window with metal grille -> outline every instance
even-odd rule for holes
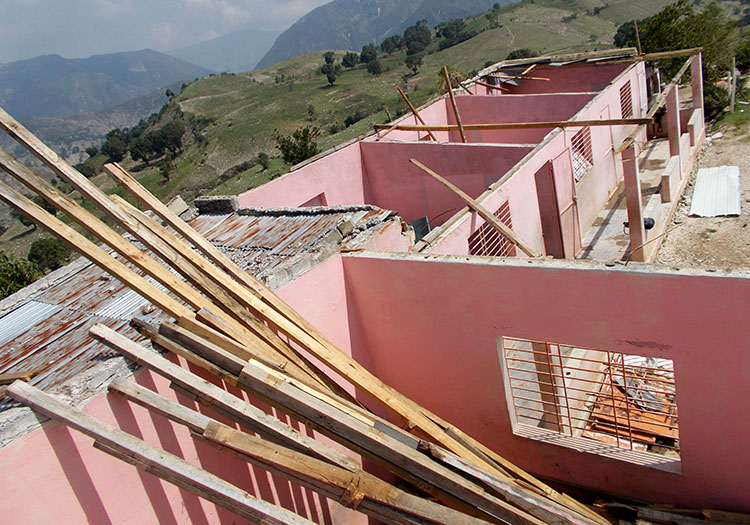
[[[620,88],[620,98],[621,110],[622,118],[629,118],[633,116],[633,109],[632,100],[631,85],[629,81]]]
[[[502,235],[489,224],[485,223],[473,233],[469,237],[468,241],[469,245],[469,252],[472,255],[487,256],[498,256],[503,257],[516,255],[516,246]],[[511,215],[508,201],[505,201],[494,214],[497,218],[509,228],[512,228]]]
[[[593,155],[591,141],[590,129],[586,127],[577,132],[571,140],[571,150],[573,173],[575,181],[578,182],[589,170],[593,165]]]
[[[598,446],[588,448],[596,452],[601,451],[604,443],[618,448],[657,454],[667,462],[679,460],[678,412],[675,397],[674,365],[670,359],[660,359],[552,343],[503,337],[501,351],[511,414],[517,426],[532,427],[574,438],[582,438]]]

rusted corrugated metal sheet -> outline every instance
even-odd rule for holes
[[[141,309],[147,301],[92,264],[91,264],[20,303],[0,320],[0,373],[40,370],[30,383],[42,388],[55,387],[114,355],[109,349],[88,336],[88,329],[96,323],[101,323],[136,340],[140,337],[128,324],[132,316],[143,316]],[[273,210],[225,215],[201,215],[190,222],[195,229],[225,252],[242,267],[256,274],[271,271],[275,265],[337,239],[329,237],[341,222],[351,221],[356,228],[372,221],[379,222],[387,219],[392,212],[369,207],[337,209]],[[151,322],[158,322],[166,316],[157,310],[147,316]],[[0,406],[1,411],[13,404],[6,399]],[[147,278],[164,291],[162,286]]]

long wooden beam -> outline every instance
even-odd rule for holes
[[[463,130],[490,130],[523,129],[583,127],[594,126],[635,125],[641,125],[653,122],[653,116],[645,118],[606,119],[594,120],[543,121],[541,122],[521,122],[499,123],[467,124],[463,125]],[[451,124],[443,125],[431,125],[427,126],[399,124],[395,128],[396,130],[413,131],[453,131],[460,128],[456,125]],[[374,128],[378,129],[383,126],[377,124]]]
[[[133,290],[170,315],[177,317],[194,315],[191,310],[152,284],[106,252],[75,230],[47,212],[16,190],[0,181],[0,199],[18,211],[49,231],[61,240],[80,252],[95,264]]]
[[[396,88],[400,94],[409,107],[416,119],[423,125],[427,125],[404,91],[399,87]],[[437,139],[431,131],[427,130],[428,134],[433,141],[437,141]]]
[[[218,477],[197,467],[174,455],[170,454],[118,429],[105,424],[86,414],[72,408],[53,397],[31,386],[19,381],[9,386],[7,393],[14,399],[32,408],[36,411],[60,422],[90,437],[100,444],[99,448],[121,458],[158,477],[250,520],[281,525],[311,523],[297,514],[252,496]]]
[[[456,120],[461,137],[463,143],[467,143],[467,141],[460,115],[455,99],[451,82],[449,74],[446,66],[444,66],[442,70],[452,107],[454,115]]]
[[[700,51],[694,51],[675,75],[670,83],[664,88],[648,111],[645,117],[652,119],[656,113],[666,102],[667,97],[671,91],[678,85],[682,77],[690,66],[695,58],[695,54]],[[634,144],[638,136],[644,130],[644,125],[639,125],[623,142],[615,151],[615,154],[619,154],[630,147]]]
[[[0,167],[20,182],[72,219],[87,231],[111,248],[130,262],[163,285],[194,308],[198,309],[208,304],[208,300],[160,264],[154,261],[135,246],[73,200],[57,191],[54,187],[0,147]]]
[[[529,257],[541,257],[542,255],[535,250],[496,217],[459,188],[420,162],[414,159],[410,159],[410,162],[418,167],[434,178],[452,191],[468,204],[468,206],[475,211],[489,224],[504,237],[520,249]]]
[[[131,381],[118,380],[109,385],[109,390],[136,404],[189,428],[193,433],[229,452],[272,473],[280,475],[335,501],[340,501],[361,512],[390,523],[422,523],[419,519],[414,520],[411,516],[441,523],[454,523],[479,524],[479,520],[422,498],[408,494],[353,465],[354,471],[338,467],[232,428],[164,397]],[[349,498],[345,497],[353,482],[357,489]]]

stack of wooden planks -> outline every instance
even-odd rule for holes
[[[414,488],[409,493],[363,470],[361,465],[328,444],[313,439],[228,392],[179,367],[152,350],[99,324],[90,331],[91,336],[138,364],[170,380],[172,388],[200,401],[242,427],[241,432],[126,380],[112,383],[109,390],[189,428],[195,437],[356,510],[389,523],[610,523],[597,512],[564,494],[559,493],[386,384],[338,348],[259,281],[241,269],[173,213],[117,164],[107,165],[105,170],[154,216],[144,213],[120,198],[107,196],[0,108],[0,127],[150,251],[150,256],[0,148],[0,167],[60,211],[138,270],[134,270],[11,187],[0,182],[0,199],[78,250],[84,256],[161,309],[172,320],[156,325],[134,321],[135,328],[158,348],[174,353],[227,383],[236,386],[349,449],[378,463]],[[245,517],[271,523],[304,523],[306,519],[249,495],[216,476],[80,412],[20,380],[8,387],[8,395],[40,412],[92,437],[98,448]],[[359,401],[365,397],[386,408],[388,419],[376,416]],[[152,284],[146,276],[161,284],[167,291]]]

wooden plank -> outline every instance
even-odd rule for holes
[[[476,130],[480,131],[487,130],[526,129],[551,128],[558,128],[600,126],[629,125],[639,125],[651,123],[653,120],[653,116],[645,118],[611,119],[589,120],[548,121],[534,122],[501,123],[467,124],[463,126],[464,130]],[[444,125],[432,125],[428,126],[418,125],[399,124],[395,128],[396,130],[413,131],[454,131],[458,129],[457,125],[448,124]],[[376,125],[375,128],[380,129],[382,125]]]
[[[588,519],[575,517],[571,519],[570,514],[567,510],[528,493],[528,491],[519,490],[518,486],[507,481],[480,470],[458,457],[430,443],[420,442],[421,449],[435,459],[450,467],[470,476],[486,486],[489,490],[494,491],[509,501],[530,512],[546,512],[544,519],[546,523],[576,523],[581,525],[590,523]]]
[[[117,196],[113,196],[114,201],[128,214],[145,228],[141,232],[141,238],[147,245],[156,249],[156,253],[206,294],[214,300],[213,304],[220,306],[231,318],[223,317],[223,324],[234,326],[235,332],[244,334],[239,341],[269,358],[277,355],[294,364],[290,369],[290,373],[301,378],[307,376],[327,388],[330,381],[322,372],[303,360],[290,346],[268,327],[248,312],[249,306],[246,301],[257,301],[256,297],[243,288],[238,286],[230,277],[198,254],[180,239],[156,221]]]
[[[28,381],[34,377],[39,374],[40,370],[28,370],[24,371],[7,373],[0,374],[0,385],[9,385],[17,380]]]
[[[0,199],[32,220],[75,249],[105,271],[111,274],[126,286],[132,289],[170,315],[176,317],[189,316],[193,313],[186,307],[147,281],[135,272],[87,239],[75,230],[57,219],[14,189],[0,181]]]
[[[568,62],[592,59],[605,59],[608,57],[620,57],[624,55],[629,55],[633,60],[637,55],[637,49],[633,48],[624,48],[620,49],[610,49],[598,51],[555,55],[548,55],[536,57],[506,60],[499,63],[496,67],[500,68],[554,62]]]
[[[372,503],[380,504],[380,515],[390,514],[388,523],[412,523],[416,521],[409,519],[403,520],[399,513],[387,512],[391,508],[435,523],[476,524],[485,522],[449,508],[406,493],[360,469],[354,472],[344,471],[318,460],[301,456],[287,449],[212,421],[203,433],[205,438],[230,448],[252,459],[257,464],[291,478],[295,481],[314,490],[319,490],[321,485],[328,488],[325,495],[336,499],[366,513]],[[348,496],[347,492],[355,492]]]
[[[404,91],[399,87],[396,88],[400,94],[409,107],[415,117],[422,125],[426,125],[426,122],[423,120],[418,111],[414,106]],[[437,141],[437,139],[431,131],[427,130],[428,134],[433,141]]]
[[[19,381],[8,387],[8,395],[38,412],[56,420],[88,436],[107,447],[128,457],[140,467],[157,476],[170,482],[247,519],[279,524],[299,524],[311,522],[287,510],[252,496],[214,475],[194,466],[182,459],[155,447],[133,436],[99,421],[86,414],[72,408],[53,397],[31,386]]]
[[[88,211],[71,199],[57,191],[54,187],[12,156],[0,147],[0,165],[4,170],[88,231],[100,241],[107,245],[134,265],[163,285],[194,308],[200,308],[208,303],[205,298],[161,265],[157,263]]]
[[[224,269],[239,283],[244,284],[260,297],[259,301],[252,304],[253,311],[276,326],[291,339],[327,365],[334,371],[367,394],[384,407],[394,412],[454,452],[478,465],[485,465],[489,468],[497,468],[471,451],[454,438],[450,436],[433,420],[438,418],[381,381],[356,361],[337,348],[314,327],[256,279],[240,269],[181,219],[175,215],[118,165],[107,165],[104,169],[168,224],[211,259]]]
[[[276,474],[278,474],[320,493],[325,497],[341,500],[349,486],[337,493],[320,489],[319,485],[327,486],[325,481],[332,477],[341,477],[358,475],[361,470],[357,469],[353,474],[347,474],[349,471],[300,454],[287,448],[278,446],[251,436],[251,444],[249,450],[244,448],[243,439],[246,434],[222,424],[207,416],[166,398],[132,381],[119,379],[109,385],[109,390],[136,404],[190,429],[195,436],[208,440],[218,447]],[[362,502],[357,509],[375,517],[393,522],[404,517],[399,513],[391,512],[379,502]],[[285,457],[291,457],[297,462],[304,465],[305,471],[286,473],[278,468],[275,461],[270,461],[271,454],[279,454]],[[413,496],[415,507],[420,508],[426,504],[428,509],[437,507],[436,511],[452,520],[458,519],[468,523],[466,516]],[[326,472],[325,477],[320,484],[310,483],[306,473],[312,464],[317,471]],[[386,493],[390,498],[401,499],[401,491],[375,478],[376,481],[394,490],[388,490],[378,487],[374,494]],[[260,442],[260,450],[269,452],[257,458],[252,453],[257,450],[252,444]],[[364,493],[369,488],[358,484],[359,493]],[[446,510],[453,514],[445,514]]]
[[[438,174],[415,159],[410,159],[410,162],[417,166],[447,187],[455,193],[463,200],[500,234],[514,244],[526,254],[531,257],[542,257],[533,248],[520,238],[509,228],[472,198],[467,194]]]
[[[240,424],[252,432],[256,432],[266,439],[347,469],[357,468],[357,463],[343,453],[294,430],[274,417],[217,386],[206,381],[105,326],[98,323],[89,330],[90,335],[107,346],[119,352],[129,359],[168,379],[175,385],[206,403],[215,411]]]
[[[463,143],[467,143],[466,137],[460,116],[455,99],[451,82],[448,72],[447,67],[444,66],[442,70],[448,92],[449,97],[451,102],[454,115],[460,132],[461,138]]]
[[[458,498],[491,516],[514,523],[544,523],[544,517],[540,516],[541,508],[526,512],[495,497],[488,497],[484,490],[448,469],[428,460],[424,456],[380,426],[371,426],[334,407],[311,396],[289,383],[281,381],[250,363],[243,370],[238,382],[272,401],[288,414],[315,427],[330,438],[343,444],[351,443],[400,476],[417,477],[424,482]],[[518,490],[525,491],[519,486]]]
[[[494,89],[502,91],[510,91],[506,88],[502,87],[498,85],[494,85],[481,81],[477,80],[473,80],[472,82],[478,85],[492,89]]]

